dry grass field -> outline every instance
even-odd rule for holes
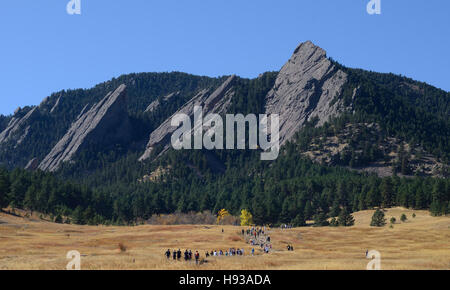
[[[264,254],[257,248],[255,257],[249,255],[251,248],[239,234],[241,228],[229,226],[149,226],[125,227],[106,227],[63,225],[44,222],[37,219],[15,217],[0,212],[0,269],[65,269],[67,262],[66,253],[72,249],[81,252],[81,269],[166,269],[171,270],[202,269],[260,270],[273,269],[348,269],[364,270],[369,260],[365,258],[365,250],[378,250],[381,254],[381,269],[450,269],[450,217],[431,217],[427,211],[413,211],[401,208],[393,208],[386,212],[387,221],[394,215],[398,221],[392,229],[388,225],[383,228],[371,228],[369,224],[373,211],[355,212],[356,226],[349,228],[300,228],[284,230],[271,229],[270,234],[274,247],[270,254]],[[205,251],[227,249],[232,247],[245,249],[245,256],[208,258],[206,263],[198,266],[193,263],[169,261],[163,256],[166,249],[186,249],[199,250],[203,259]],[[399,221],[402,213],[407,215],[408,221],[404,223]],[[296,251],[289,253],[285,247],[291,243]],[[120,250],[119,244],[125,245],[126,250]],[[412,218],[414,212],[416,217]]]

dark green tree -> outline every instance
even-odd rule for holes
[[[370,225],[374,227],[382,227],[386,225],[386,221],[384,212],[382,210],[378,209],[377,209],[374,214],[373,214],[371,223]]]
[[[346,208],[344,208],[341,212],[339,216],[337,221],[339,225],[340,226],[344,226],[346,227],[353,226],[355,222],[354,217],[350,214],[348,212]]]

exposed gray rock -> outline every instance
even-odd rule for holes
[[[160,103],[159,99],[156,99],[146,108],[145,112],[152,112],[156,110],[159,107]],[[169,100],[175,96],[177,96],[181,93],[179,91],[177,92],[175,92],[163,97],[162,100],[165,102]]]
[[[60,98],[59,96],[56,102],[50,111],[50,113],[52,113],[56,110],[59,105],[61,99],[61,95]]]
[[[37,169],[39,165],[38,159],[36,158],[32,158],[34,159],[31,159],[25,167],[26,170],[30,170],[33,171]]]
[[[203,106],[203,114],[204,116],[211,113],[225,113],[230,104],[232,98],[234,94],[234,89],[233,84],[237,77],[234,75],[228,78],[223,84],[212,93],[210,95],[208,90],[202,90],[173,115],[161,124],[156,130],[152,132],[144,154],[138,159],[141,161],[148,159],[155,147],[159,145],[163,147],[161,154],[162,154],[169,149],[171,134],[178,128],[171,126],[171,119],[177,114],[185,114],[189,116],[193,119],[194,106]]]
[[[1,145],[7,142],[15,142],[16,145],[22,143],[28,135],[30,130],[30,125],[33,121],[39,114],[38,107],[33,107],[24,117],[15,116],[20,113],[20,110],[17,111],[8,124],[8,126],[0,134],[0,145]]]
[[[153,112],[155,110],[159,107],[160,103],[158,99],[155,100],[151,103],[150,104],[146,109],[145,111],[146,113],[149,112]]]
[[[299,45],[290,59],[282,68],[278,75],[273,88],[268,94],[266,98],[266,114],[280,114],[280,141],[281,145],[285,143],[292,138],[297,131],[308,121],[315,117],[318,117],[318,125],[322,125],[331,117],[335,116],[348,109],[343,107],[342,101],[337,98],[340,94],[343,86],[347,80],[347,75],[336,67],[327,57],[325,51],[319,47],[315,46],[312,42],[308,41]]]
[[[86,143],[91,142],[98,144],[107,144],[112,142],[128,140],[131,136],[131,131],[129,118],[126,111],[126,85],[121,85],[113,92],[108,93],[105,98],[95,105],[88,111],[81,114],[68,131],[39,165],[39,169],[46,171],[56,171],[63,162],[71,161],[75,154],[81,150]]]

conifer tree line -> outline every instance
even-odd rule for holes
[[[187,165],[174,166],[170,174],[159,182],[121,182],[103,186],[73,181],[65,181],[51,173],[33,172],[17,169],[11,171],[0,169],[0,206],[4,208],[8,206],[39,212],[50,215],[58,222],[69,222],[79,224],[132,224],[149,219],[152,215],[179,212],[183,213],[209,211],[216,213],[222,209],[227,209],[232,215],[239,216],[244,208],[250,211],[256,224],[274,224],[289,223],[295,226],[304,226],[307,220],[314,220],[316,226],[329,226],[328,218],[332,218],[331,226],[351,226],[354,222],[351,212],[381,207],[403,206],[414,209],[429,209],[432,215],[444,215],[450,213],[450,183],[448,179],[428,178],[404,178],[394,177],[380,178],[374,175],[360,174],[340,168],[330,168],[314,164],[308,160],[283,154],[277,161],[269,166],[256,158],[246,157],[256,161],[247,161],[243,163],[252,165],[237,167],[230,164],[225,174],[217,175],[203,169],[201,177]],[[175,152],[170,154],[177,160],[177,164],[183,164],[183,155]],[[115,172],[109,172],[111,178]]]

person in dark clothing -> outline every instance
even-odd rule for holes
[[[291,246],[289,244],[287,247],[288,252],[289,251],[291,250]]]
[[[181,259],[181,255],[182,253],[180,249],[177,251],[177,260],[180,260]]]
[[[177,254],[176,250],[173,250],[173,260],[176,260],[177,258]]]
[[[186,260],[187,262],[189,258],[189,254],[187,250],[185,250],[184,255],[185,262]]]
[[[205,255],[207,258],[210,256],[208,252],[206,252]]]
[[[165,254],[168,260],[169,258],[170,260],[171,253],[169,248],[165,253]]]
[[[192,260],[192,252],[193,251],[189,250],[189,260]]]

